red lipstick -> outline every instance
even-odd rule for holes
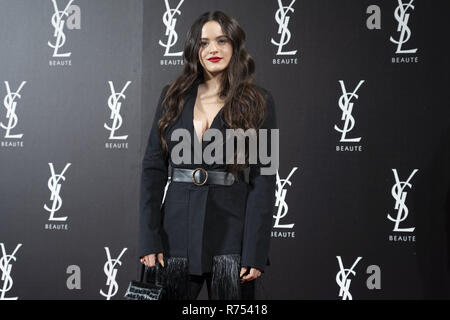
[[[208,60],[212,62],[217,62],[221,60],[222,58],[215,56],[212,57],[208,59]]]

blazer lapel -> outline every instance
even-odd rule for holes
[[[195,132],[193,121],[194,108],[198,91],[198,88],[200,81],[198,78],[192,85],[190,89],[185,93],[185,100],[182,113],[182,127],[188,130],[191,137],[191,143],[192,149],[194,146],[194,138],[196,142],[198,138]],[[211,124],[210,128],[218,129],[225,133],[225,122],[223,117],[223,113],[224,107],[218,113]],[[205,141],[201,141],[203,146],[210,142]]]

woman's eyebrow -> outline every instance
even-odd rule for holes
[[[219,35],[221,36],[217,36],[216,39],[223,37],[226,37],[226,35]],[[209,40],[209,38],[201,38],[201,40]]]

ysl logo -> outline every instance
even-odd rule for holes
[[[68,163],[60,174],[55,174],[55,169],[54,171],[53,163],[49,163],[50,168],[52,176],[48,179],[48,187],[51,192],[50,200],[53,201],[50,209],[45,203],[44,208],[45,209],[50,212],[49,221],[66,221],[68,217],[54,217],[54,213],[60,209],[62,205],[62,200],[60,196],[61,185],[59,182],[61,179],[65,181],[64,173],[72,163]]]
[[[413,232],[416,227],[408,228],[399,228],[399,224],[407,218],[408,214],[408,209],[405,204],[407,194],[404,190],[407,185],[411,190],[412,186],[409,182],[418,170],[419,169],[414,169],[407,180],[408,181],[400,181],[396,169],[392,169],[395,179],[396,183],[391,190],[391,194],[396,201],[394,209],[398,210],[397,212],[397,216],[394,220],[388,213],[387,218],[395,223],[393,231],[400,232]]]
[[[285,7],[280,0],[278,0],[279,9],[277,10],[275,15],[275,19],[278,24],[278,31],[277,33],[281,35],[279,40],[281,41],[277,42],[271,37],[271,43],[278,46],[277,55],[295,55],[297,52],[297,50],[282,52],[282,48],[290,41],[291,35],[290,31],[288,29],[288,25],[290,17],[286,15],[290,12],[289,11],[293,12],[295,11],[292,7],[296,0],[292,0],[289,6]]]
[[[110,119],[113,119],[113,122],[110,128],[105,122],[104,127],[109,130],[110,130],[110,134],[109,139],[118,140],[123,140],[127,139],[128,135],[118,136],[114,136],[116,130],[121,127],[122,123],[122,118],[120,114],[121,104],[119,101],[120,97],[125,99],[127,97],[123,94],[131,82],[132,81],[128,81],[123,88],[121,92],[116,93],[114,87],[113,82],[109,81],[110,88],[112,93],[108,99],[108,106],[111,110]]]
[[[285,200],[286,194],[288,190],[283,187],[287,184],[291,187],[291,181],[289,180],[292,175],[299,167],[294,167],[291,171],[286,179],[280,179],[278,171],[277,172],[276,180],[277,182],[277,189],[275,193],[276,199],[275,206],[279,207],[278,208],[276,216],[272,216],[275,218],[275,223],[274,228],[293,228],[294,224],[288,224],[280,225],[279,223],[281,218],[285,217],[288,211],[288,206]]]
[[[165,36],[168,36],[167,42],[165,45],[160,39],[159,42],[160,45],[166,48],[164,56],[182,56],[182,51],[174,53],[169,52],[170,48],[177,42],[178,36],[175,30],[175,26],[177,21],[177,19],[173,17],[177,14],[181,15],[181,11],[177,9],[179,9],[184,0],[180,1],[175,9],[171,9],[168,0],[165,0],[166,11],[163,16],[163,22],[166,27]]]
[[[120,260],[120,259],[124,253],[127,249],[128,248],[124,248],[120,254],[117,259],[111,259],[111,257],[110,252],[108,247],[105,247],[106,252],[108,261],[105,263],[104,267],[104,271],[107,277],[106,285],[109,286],[108,291],[108,293],[104,293],[101,289],[99,293],[108,299],[106,300],[108,300],[116,294],[118,290],[118,285],[115,279],[117,274],[117,270],[115,267],[118,263],[119,267],[122,264]]]
[[[12,266],[10,263],[11,260],[17,261],[15,255],[18,250],[23,244],[18,244],[12,254],[8,255],[6,253],[5,247],[3,243],[0,243],[1,250],[2,252],[2,256],[0,260],[0,270],[2,273],[1,280],[3,284],[0,288],[0,300],[17,300],[19,297],[12,297],[6,298],[5,295],[12,287],[13,283],[13,279],[10,275]]]
[[[5,85],[7,90],[7,94],[4,99],[4,105],[7,110],[6,117],[8,120],[7,126],[0,122],[1,127],[6,130],[5,138],[15,138],[19,139],[23,137],[23,134],[17,134],[11,135],[10,130],[14,128],[17,124],[18,118],[15,112],[17,104],[14,100],[17,98],[21,99],[21,95],[19,93],[26,82],[27,81],[23,81],[16,92],[11,92],[10,86],[8,81],[5,81]]]
[[[346,138],[346,134],[353,129],[355,122],[354,118],[351,114],[353,109],[353,102],[349,102],[354,96],[357,100],[359,95],[355,94],[364,81],[365,80],[361,80],[358,85],[353,92],[347,93],[344,82],[342,80],[338,80],[341,86],[342,94],[339,100],[339,107],[342,111],[341,121],[342,119],[344,122],[344,126],[341,130],[336,124],[334,127],[335,130],[342,133],[341,137],[340,142],[359,142],[361,139],[361,137],[357,138]]]
[[[68,17],[68,10],[70,6],[74,0],[70,0],[63,11],[59,11],[58,6],[56,0],[52,0],[55,12],[52,16],[51,22],[54,28],[53,36],[57,39],[55,39],[55,44],[52,44],[49,40],[48,43],[49,46],[54,49],[53,57],[71,57],[71,52],[66,53],[62,54],[63,53],[58,53],[58,49],[62,47],[65,43],[66,37],[63,31],[65,24],[65,20],[61,19],[65,16]]]
[[[406,13],[410,7],[414,11],[414,7],[411,3],[415,0],[412,0],[408,3],[403,3],[402,0],[398,0],[398,5],[394,13],[395,19],[398,21],[397,32],[400,32],[400,36],[398,41],[391,36],[390,39],[391,42],[397,45],[396,53],[416,53],[417,49],[402,50],[402,45],[409,40],[411,35],[411,31],[408,25],[410,14]]]
[[[337,258],[340,270],[337,274],[336,277],[336,282],[340,288],[339,295],[339,297],[342,297],[342,300],[352,300],[352,296],[349,290],[350,288],[351,280],[347,278],[351,275],[355,276],[357,274],[354,270],[355,267],[362,258],[363,257],[358,257],[350,269],[346,269],[344,268],[342,260],[340,256],[337,256]]]

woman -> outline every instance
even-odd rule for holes
[[[141,184],[140,247],[139,260],[150,268],[159,262],[164,279],[166,299],[196,299],[206,279],[209,299],[254,299],[254,283],[269,263],[268,255],[275,194],[275,174],[263,175],[259,171],[263,165],[259,162],[251,164],[246,153],[244,163],[220,161],[210,164],[201,159],[200,163],[194,163],[195,143],[203,152],[210,144],[204,137],[214,130],[219,130],[226,137],[225,129],[276,129],[276,122],[273,98],[267,90],[253,84],[254,62],[244,49],[245,34],[236,21],[220,11],[202,14],[190,28],[184,50],[185,67],[183,73],[170,85],[163,88],[153,122],[144,158]],[[179,164],[173,161],[177,143],[171,134],[180,129],[186,129],[190,136],[191,155],[186,154],[190,160]],[[169,171],[172,176],[161,207]],[[229,140],[223,139],[224,152]],[[232,156],[237,159],[237,152]]]

